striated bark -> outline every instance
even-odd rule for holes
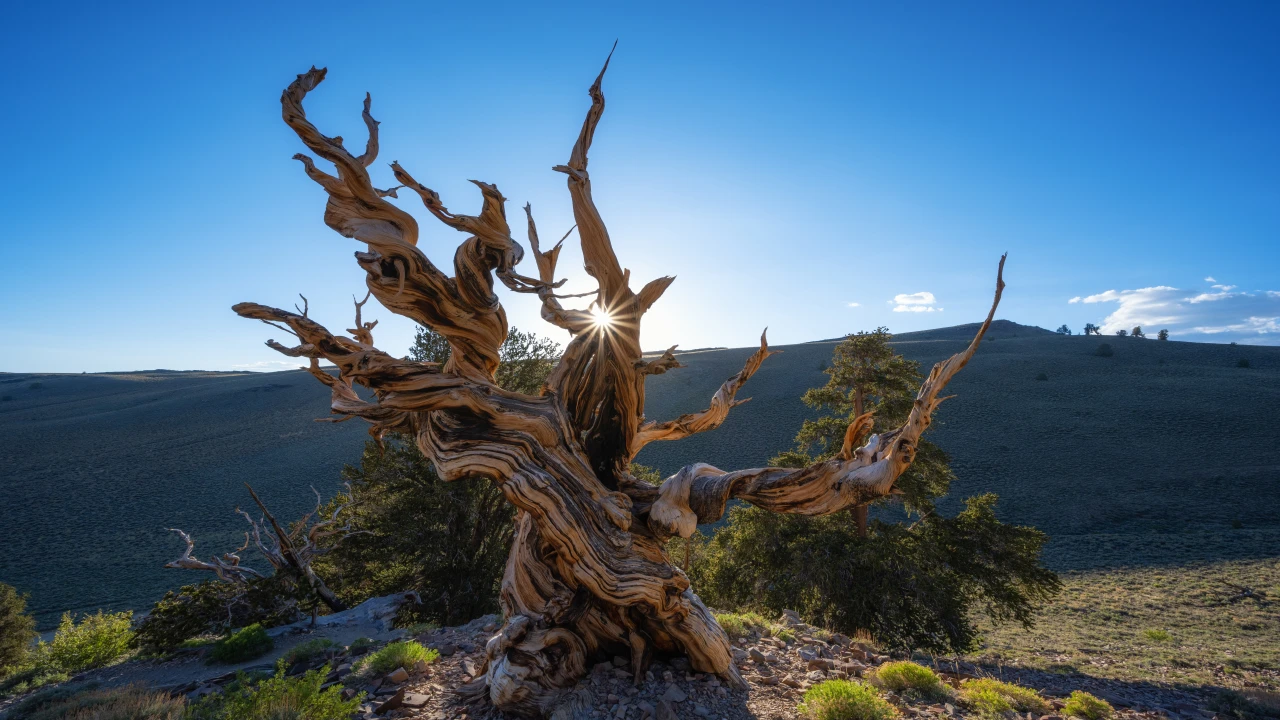
[[[771,353],[763,336],[760,349],[715,393],[707,410],[662,423],[644,418],[644,378],[679,367],[672,350],[652,361],[643,360],[638,336],[642,317],[674,279],[660,277],[633,291],[592,197],[587,155],[606,103],[601,86],[608,60],[589,90],[591,104],[567,163],[553,169],[565,174],[587,273],[597,284],[588,310],[565,309],[555,275],[561,242],[543,251],[530,207],[524,209],[537,277],[515,272],[524,250],[510,235],[503,197],[495,185],[474,181],[483,199],[477,216],[456,215],[397,163],[390,165],[400,186],[386,191],[374,187],[367,171],[380,149],[367,95],[363,115],[370,134],[364,154],[354,157],[337,137],[326,137],[307,119],[301,103],[326,75],[313,67],[282,94],[283,119],[314,154],[336,166],[333,174],[319,169],[308,155],[298,155],[308,176],[327,192],[326,225],[369,246],[356,254],[370,293],[387,308],[438,332],[450,342],[450,359],[442,365],[395,358],[373,347],[370,326],[357,320],[352,339],[334,335],[306,315],[247,302],[233,307],[243,317],[262,320],[297,337],[297,346],[267,343],[290,356],[309,358],[311,373],[330,388],[334,415],[366,419],[375,438],[393,430],[411,435],[444,479],[495,482],[518,511],[516,532],[500,595],[507,623],[488,643],[486,665],[464,692],[505,712],[529,716],[575,716],[585,706],[571,688],[593,660],[608,653],[629,653],[638,679],[655,653],[687,655],[693,667],[741,686],[726,636],[663,550],[665,540],[721,516],[728,500],[735,497],[775,511],[823,515],[884,496],[908,465],[945,385],[972,355],[993,316],[989,315],[970,348],[934,368],[905,426],[861,443],[871,425],[868,416],[851,423],[841,457],[800,470],[770,468],[727,472],[701,464],[685,468],[657,487],[640,482],[626,470],[635,454],[650,441],[678,439],[718,427],[738,401],[736,393]],[[493,289],[495,279],[514,292],[537,295],[544,319],[573,336],[540,396],[503,391],[493,381],[507,320]],[[468,235],[455,252],[452,277],[439,270],[417,247],[417,221],[387,200],[403,187],[415,192],[436,219]],[[321,359],[338,367],[337,377],[320,370]],[[355,390],[356,384],[370,389],[363,399]]]

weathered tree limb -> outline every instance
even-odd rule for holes
[[[728,500],[736,498],[771,511],[808,515],[825,515],[891,494],[894,483],[913,461],[919,439],[931,420],[932,413],[945,398],[938,396],[950,380],[972,358],[991,322],[1005,286],[1002,276],[1005,259],[1002,255],[998,270],[995,297],[989,313],[968,348],[935,365],[919,392],[906,422],[900,428],[870,438],[867,444],[850,453],[848,448],[871,427],[869,414],[857,417],[846,434],[845,446],[839,456],[801,469],[769,468],[726,472],[702,463],[688,466],[661,484],[659,496],[650,509],[648,525],[657,535],[690,537],[698,524],[720,520]]]
[[[736,400],[736,392],[759,368],[766,358],[781,351],[769,351],[766,334],[762,332],[760,348],[749,357],[743,369],[738,373],[726,380],[713,396],[709,407],[704,411],[682,415],[674,421],[658,422],[647,422],[641,426],[631,442],[631,455],[632,459],[648,443],[660,440],[679,440],[693,434],[710,430],[720,426],[727,417],[732,408],[747,402],[751,399]],[[646,364],[643,369],[650,374],[652,365]],[[666,360],[670,350],[661,359]]]
[[[175,528],[168,529],[178,534],[186,544],[185,550],[180,558],[165,564],[164,568],[197,570],[213,572],[221,581],[237,584],[244,584],[250,579],[260,579],[265,576],[252,568],[240,565],[241,559],[239,555],[248,545],[248,534],[244,546],[230,553],[226,553],[220,558],[215,556],[208,561],[203,561],[193,556],[194,542],[186,532]]]

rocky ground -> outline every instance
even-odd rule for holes
[[[826,680],[864,677],[891,657],[869,645],[807,625],[794,613],[786,613],[771,632],[758,628],[735,640],[735,656],[748,688],[732,689],[714,676],[694,672],[683,657],[655,661],[637,686],[627,658],[619,657],[596,664],[580,684],[595,700],[592,717],[601,720],[699,720],[788,719],[801,717],[796,708],[808,686]],[[372,648],[349,646],[290,668],[290,675],[325,666],[331,667],[326,684],[343,686],[346,697],[366,693],[357,717],[366,720],[417,718],[433,720],[498,720],[493,712],[464,705],[453,691],[473,678],[482,666],[484,644],[501,627],[498,616],[484,616],[462,626],[433,630],[416,635],[417,641],[440,652],[437,660],[376,677],[355,672],[364,653],[409,634],[389,628],[389,608],[362,608],[349,612],[356,617],[313,628],[305,624],[275,630],[277,651],[250,664],[215,670],[204,664],[195,652],[163,662],[130,662],[77,679],[111,685],[139,683],[168,690],[193,701],[220,690],[241,672],[273,672],[275,659],[288,649],[318,637],[349,643],[355,635],[377,637]],[[938,660],[931,664],[954,687],[966,678],[992,676],[1038,690],[1058,708],[1072,690],[1084,690],[1113,703],[1119,720],[1218,720],[1207,707],[1211,692],[1009,667],[981,667],[966,663]],[[972,715],[960,702],[931,702],[886,691],[885,696],[908,718],[960,719]],[[1037,720],[1066,720],[1054,714]]]
[[[582,682],[596,700],[593,717],[603,720],[737,720],[745,718],[799,718],[796,707],[809,685],[829,679],[859,677],[891,658],[871,647],[840,635],[829,635],[791,615],[781,619],[795,637],[784,640],[755,632],[737,640],[735,654],[749,687],[745,691],[732,689],[713,676],[693,672],[683,658],[654,662],[641,685],[634,685],[628,659],[621,657],[597,664]],[[400,678],[385,678],[362,687],[370,695],[362,710],[365,718],[429,718],[433,720],[479,720],[489,713],[462,705],[451,691],[471,679],[483,661],[483,645],[499,625],[498,617],[489,616],[460,627],[439,629],[419,636],[421,642],[440,651],[441,658],[423,671]],[[1215,714],[1205,709],[1209,695],[1170,687],[1142,686],[1078,675],[1066,676],[1007,668],[984,668],[962,663],[938,662],[934,667],[953,686],[968,677],[993,676],[1038,689],[1058,707],[1072,690],[1082,689],[1112,702],[1120,720],[1211,720]],[[907,718],[963,718],[969,714],[959,703],[931,703],[885,693]],[[1041,720],[1061,720],[1052,714]]]

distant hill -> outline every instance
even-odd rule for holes
[[[1043,329],[998,320],[977,355],[953,382],[929,436],[951,454],[959,480],[943,510],[953,511],[963,497],[983,492],[1000,494],[999,513],[1007,520],[1039,527],[1054,536],[1049,558],[1058,568],[1157,563],[1276,554],[1280,535],[1280,348],[1056,335]],[[193,531],[200,555],[232,549],[240,543],[243,524],[232,508],[249,501],[241,483],[249,481],[282,517],[295,517],[313,505],[310,484],[327,497],[339,487],[341,466],[356,461],[367,436],[363,422],[313,423],[327,414],[327,391],[302,371],[262,374],[157,372],[90,375],[0,375],[0,457],[6,501],[0,507],[6,550],[0,554],[0,579],[32,594],[31,607],[46,626],[63,610],[147,606],[167,588],[201,579],[199,574],[160,568],[183,548],[167,526]],[[727,469],[758,466],[789,446],[808,410],[798,399],[806,389],[823,383],[834,340],[781,347],[739,394],[754,400],[734,410],[721,429],[681,441],[651,444],[637,459],[669,474],[688,462],[705,461]],[[696,350],[680,357],[688,367],[648,379],[648,414],[658,420],[701,409],[721,382],[738,370],[753,348]],[[927,368],[963,347],[977,328],[976,324],[897,335],[894,347]],[[1094,354],[1104,341],[1115,350],[1110,358]]]

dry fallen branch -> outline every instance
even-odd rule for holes
[[[515,271],[525,252],[509,233],[503,196],[494,185],[477,181],[482,207],[474,217],[451,212],[436,194],[396,162],[390,167],[398,183],[416,194],[432,217],[467,235],[454,254],[452,276],[438,269],[417,246],[418,221],[385,199],[395,194],[375,188],[368,172],[380,147],[367,95],[363,115],[370,136],[358,158],[307,120],[302,103],[326,76],[322,69],[301,74],[282,94],[283,118],[313,154],[335,166],[332,173],[319,169],[309,156],[299,155],[306,174],[328,194],[325,223],[368,247],[355,254],[371,294],[388,309],[442,334],[451,350],[444,366],[395,358],[372,347],[371,325],[357,321],[351,338],[336,336],[305,315],[247,302],[233,307],[241,316],[266,321],[298,337],[297,347],[271,346],[287,354],[311,359],[311,374],[330,388],[333,414],[369,420],[375,437],[392,430],[409,434],[445,480],[493,481],[518,510],[515,537],[500,595],[507,623],[486,649],[487,660],[466,694],[513,715],[571,715],[582,708],[570,689],[594,659],[619,652],[629,655],[639,678],[655,652],[687,655],[695,669],[741,685],[727,638],[662,548],[670,535],[690,536],[698,523],[719,518],[732,497],[778,512],[818,515],[869,502],[894,492],[894,482],[909,465],[946,385],[973,355],[994,316],[1003,288],[1002,257],[992,310],[968,349],[933,367],[904,426],[866,439],[871,419],[865,415],[851,423],[840,456],[802,469],[766,468],[726,472],[701,463],[685,468],[656,487],[640,482],[627,472],[631,459],[647,442],[678,439],[718,427],[737,404],[740,389],[771,353],[762,335],[760,349],[714,394],[708,409],[662,423],[644,420],[645,378],[679,367],[673,348],[654,360],[643,360],[639,341],[641,320],[674,279],[659,277],[634,292],[593,198],[587,158],[605,106],[602,84],[608,60],[589,90],[591,103],[567,163],[553,168],[565,175],[586,273],[596,286],[587,294],[559,295],[556,265],[565,237],[544,251],[529,205],[524,206],[536,276]],[[494,290],[495,279],[513,291],[537,295],[543,318],[573,336],[539,397],[500,390],[493,379],[508,325]],[[288,536],[271,520],[279,546],[265,546],[287,565],[300,561],[314,541]],[[582,295],[594,297],[587,310],[567,308],[559,301]],[[320,358],[336,365],[337,377],[318,370]],[[355,384],[371,389],[371,398],[356,394]]]

